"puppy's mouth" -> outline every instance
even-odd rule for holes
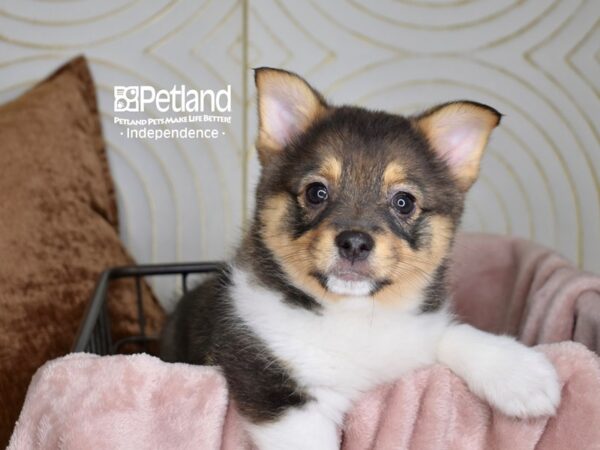
[[[364,261],[352,263],[346,260],[340,259],[335,262],[326,272],[315,272],[312,274],[326,290],[333,293],[346,296],[368,296],[372,295],[390,282],[386,280],[378,280],[373,274],[368,263]]]
[[[333,272],[328,275],[330,276],[334,276],[339,279],[343,281],[353,282],[364,281],[371,281],[370,277],[366,275],[352,271],[342,271],[340,272]]]
[[[373,277],[369,265],[366,261],[355,262],[353,263],[344,259],[338,259],[327,272],[327,276],[332,276],[344,281],[352,282],[367,281],[372,281]]]

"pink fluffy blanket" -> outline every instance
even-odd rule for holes
[[[36,374],[29,389],[26,401],[9,446],[9,450],[58,449],[250,449],[240,428],[240,421],[228,399],[225,382],[217,368],[164,363],[148,355],[98,357],[84,354],[74,354],[47,363]],[[441,365],[414,371],[391,385],[383,386],[365,396],[347,416],[343,433],[343,448],[348,450],[369,449],[520,449],[600,449],[600,365],[597,357],[579,344],[566,342],[539,347],[553,360],[562,381],[562,401],[556,417],[522,421],[511,419],[493,410],[468,391],[462,381]]]
[[[218,369],[165,363],[146,355],[102,357],[78,354],[50,362],[40,369],[31,383],[25,404],[11,440],[9,449],[144,449],[247,449],[234,408],[229,404],[224,381]],[[554,361],[563,384],[562,401],[556,418],[524,421],[512,420],[492,410],[469,392],[461,381],[444,367],[436,366],[410,373],[392,385],[382,387],[364,397],[347,417],[343,433],[343,448],[348,449],[537,449],[600,449],[600,367],[597,357],[579,344],[565,342],[539,347]],[[457,313],[466,321],[484,330],[514,335],[529,346],[573,339],[600,353],[600,278],[581,271],[552,251],[520,239],[486,235],[462,235],[457,240],[453,257],[451,280]]]
[[[484,234],[466,233],[458,236],[454,248],[451,267],[451,283],[456,312],[464,321],[484,330],[499,334],[514,335],[526,345],[533,345],[572,340],[580,342],[600,355],[600,277],[579,269],[566,259],[549,249],[529,241],[513,237]]]

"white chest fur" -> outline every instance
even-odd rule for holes
[[[419,314],[415,311],[398,311],[375,304],[369,298],[350,298],[338,304],[326,306],[318,313],[289,305],[283,301],[279,293],[260,287],[250,281],[247,273],[235,268],[232,274],[232,294],[237,314],[265,343],[272,353],[285,363],[299,383],[316,397],[329,396],[338,397],[339,409],[344,409],[357,395],[381,383],[392,380],[408,370],[434,362],[439,339],[450,319],[446,311],[430,314]]]

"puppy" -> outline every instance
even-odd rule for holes
[[[554,414],[561,393],[556,373],[544,356],[508,337],[492,335],[456,321],[449,310],[446,274],[453,239],[463,211],[465,194],[476,179],[485,145],[502,116],[493,108],[474,102],[462,101],[443,104],[411,118],[349,106],[332,106],[300,76],[283,70],[261,68],[254,71],[258,95],[259,130],[256,146],[262,167],[253,221],[229,269],[183,297],[164,330],[161,349],[163,360],[220,365],[251,439],[261,449],[337,449],[340,442],[339,429],[346,411],[358,396],[411,370],[440,361],[462,378],[473,392],[505,414],[520,418]]]

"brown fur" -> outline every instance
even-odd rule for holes
[[[332,107],[303,79],[288,72],[271,69],[258,69],[256,76],[259,99],[260,128],[257,143],[264,171],[257,191],[257,210],[254,231],[291,285],[322,301],[340,301],[344,297],[325,288],[323,278],[337,258],[335,238],[339,232],[350,229],[369,233],[376,243],[369,257],[369,276],[381,283],[372,298],[382,304],[394,305],[423,300],[423,294],[445,261],[463,209],[464,193],[477,176],[480,158],[491,130],[498,124],[500,116],[493,108],[470,102],[459,102],[442,105],[412,118],[346,107]],[[475,148],[459,165],[445,163],[447,131],[462,123],[475,124]],[[287,113],[298,120],[287,141],[273,139],[278,133],[270,123],[274,114],[269,108],[278,101],[285,105]],[[399,191],[409,192],[416,200],[416,209],[410,217],[399,217],[389,206],[392,196]],[[327,186],[329,194],[326,206],[314,208],[306,202],[306,188],[315,181]],[[280,99],[280,95],[291,96],[293,103],[286,98]]]
[[[387,230],[374,235],[376,243],[373,255],[373,276],[378,279],[392,279],[391,283],[373,296],[375,300],[383,304],[393,306],[408,300],[416,300],[430,280],[431,275],[447,255],[453,236],[453,226],[450,220],[444,217],[436,216],[431,219],[430,228],[431,239],[428,245],[416,252],[408,244]],[[334,243],[336,230],[329,221],[323,222],[319,227],[309,231],[297,239],[291,238],[286,228],[286,218],[288,214],[289,200],[283,195],[276,195],[267,199],[264,207],[260,213],[260,221],[263,227],[262,238],[289,275],[294,284],[315,297],[331,301],[339,301],[345,297],[326,290],[311,274],[315,272],[324,272],[337,252]],[[402,261],[411,261],[403,265]]]
[[[302,308],[314,314],[327,314],[328,302],[344,302],[352,292],[341,295],[345,288],[343,283],[332,286],[330,280],[363,281],[369,291],[366,299],[391,308],[410,308],[424,314],[438,309],[446,297],[444,276],[452,240],[462,214],[465,192],[476,175],[483,146],[500,115],[489,107],[469,102],[447,104],[410,118],[352,107],[335,107],[327,104],[321,95],[299,76],[285,71],[263,68],[256,71],[260,128],[257,143],[262,172],[256,191],[256,211],[252,222],[237,253],[234,264],[248,275],[250,280],[278,294],[282,301],[291,308]],[[169,361],[216,362],[223,368],[233,398],[244,416],[256,423],[275,420],[289,408],[303,406],[311,397],[296,381],[285,361],[280,361],[254,332],[233,314],[230,274],[226,273],[187,294],[179,304],[163,335],[162,356]],[[457,140],[451,136],[455,122],[464,127],[475,148],[454,154]],[[307,194],[311,187],[318,187],[319,198]],[[403,209],[414,200],[416,206],[408,212]],[[352,249],[349,234],[359,243]],[[405,205],[396,203],[399,194]]]

